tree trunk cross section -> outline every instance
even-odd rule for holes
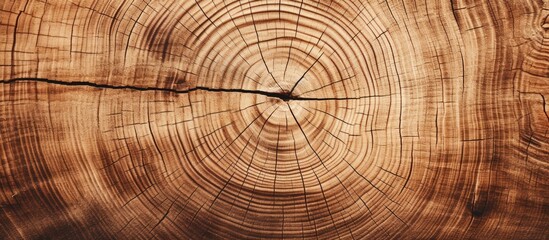
[[[498,1],[458,1],[260,0],[166,1],[120,0],[22,1],[8,0],[0,4],[0,218],[0,239],[449,239],[547,239],[549,235],[549,6],[548,0]]]

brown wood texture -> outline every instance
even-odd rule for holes
[[[299,239],[549,239],[549,2],[538,0],[504,1],[476,0],[431,1],[395,0],[378,1],[340,0],[238,0],[165,0],[153,1],[89,0],[1,1],[0,8],[0,239],[247,239],[252,238]]]

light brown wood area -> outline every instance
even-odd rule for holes
[[[545,0],[496,1],[482,0],[417,1],[307,0],[157,0],[66,0],[23,1],[5,0],[0,3],[0,239],[8,239],[384,239],[549,239],[549,2]]]

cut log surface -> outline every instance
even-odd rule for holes
[[[507,1],[319,0],[213,0],[149,0],[74,0],[32,1],[4,0],[0,4],[0,239],[247,239],[252,238],[297,239],[549,239],[549,1],[536,0]]]

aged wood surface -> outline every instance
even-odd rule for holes
[[[506,1],[472,0],[426,1],[400,0],[373,1],[311,0],[221,0],[97,1],[87,0],[19,1],[9,0],[0,2],[0,239],[176,239],[318,238],[323,239],[549,239],[549,1],[536,0]]]

